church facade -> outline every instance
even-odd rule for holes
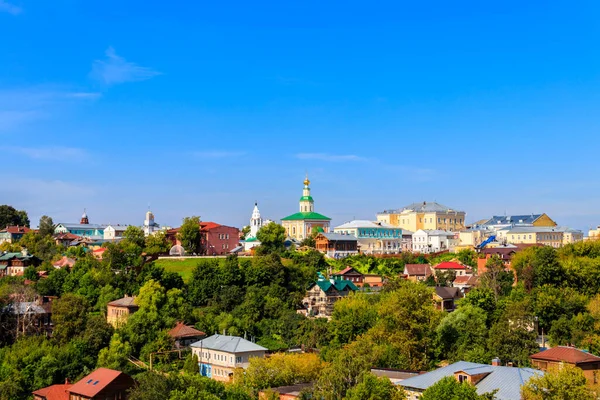
[[[318,213],[314,211],[314,201],[310,192],[310,182],[307,176],[304,182],[303,192],[299,202],[299,212],[282,218],[282,226],[285,228],[287,237],[301,241],[309,236],[315,228],[325,233],[329,232],[331,218]]]

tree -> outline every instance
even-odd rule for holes
[[[461,360],[476,362],[486,362],[485,352],[487,335],[486,318],[485,312],[481,309],[466,303],[457,310],[445,316],[438,326],[436,330],[442,356],[453,362]],[[479,359],[484,354],[484,360]]]
[[[488,349],[491,356],[500,358],[505,363],[511,362],[516,366],[525,366],[529,365],[529,356],[539,351],[539,347],[536,341],[538,334],[523,327],[516,321],[511,321],[504,319],[494,324],[489,332]]]
[[[52,236],[54,233],[55,226],[51,217],[44,215],[39,219],[38,231],[41,236]]]
[[[496,255],[492,255],[486,262],[486,270],[481,276],[481,286],[484,288],[489,288],[494,294],[495,299],[497,302],[499,295],[506,295],[511,290],[514,279],[512,271],[506,271],[503,261]]]
[[[403,400],[406,396],[403,389],[400,385],[394,385],[388,378],[384,377],[379,378],[371,373],[367,373],[362,376],[361,381],[353,388],[347,392],[346,400]]]
[[[200,254],[200,241],[201,237],[200,226],[200,217],[195,216],[184,218],[183,223],[180,228],[177,236],[182,246],[188,254]]]
[[[451,286],[456,277],[456,272],[451,270],[436,270],[435,272],[435,276],[437,283],[438,286]]]
[[[452,375],[441,379],[424,391],[420,399],[423,400],[480,400],[494,398],[489,395],[478,395],[476,387],[468,383],[459,383]]]
[[[109,347],[103,348],[99,354],[97,367],[103,367],[111,369],[123,371],[129,367],[128,357],[132,352],[132,348],[128,342],[124,342],[119,334],[115,333],[111,338]]]
[[[248,234],[249,234],[251,229],[250,225],[247,225],[242,228],[240,236],[241,240],[247,239],[246,238]]]
[[[65,343],[75,336],[83,332],[85,328],[87,320],[89,308],[90,308],[86,298],[77,294],[67,293],[55,301],[52,308],[52,319],[54,323],[53,337],[60,343]]]
[[[21,226],[30,227],[30,221],[26,212],[17,210],[13,207],[9,205],[0,205],[0,229],[3,229],[7,226]]]
[[[248,368],[244,372],[244,385],[257,391],[261,389],[272,387],[284,386],[313,381],[319,377],[325,365],[315,353],[295,354],[277,353],[267,358],[261,358],[257,357],[251,358]]]
[[[375,323],[377,319],[377,310],[368,300],[373,296],[362,294],[349,296],[340,300],[335,303],[332,318],[330,324],[330,331],[332,334],[334,343],[340,345],[348,343],[356,339],[360,335],[367,332]]]
[[[282,253],[285,249],[285,228],[282,226],[273,222],[271,222],[260,229],[257,234],[257,239],[261,242],[259,254],[277,253]]]
[[[145,251],[148,255],[152,255],[168,253],[171,245],[167,239],[165,232],[157,232],[147,236],[145,239]]]
[[[318,234],[323,230],[318,227],[313,227],[311,231],[311,234],[304,239],[301,243],[301,246],[315,247],[316,245],[315,239]]]
[[[466,248],[459,251],[456,255],[458,260],[461,264],[469,266],[475,268],[477,267],[477,254],[474,250]]]
[[[145,237],[144,232],[141,228],[131,225],[123,232],[123,239],[122,243],[125,242],[132,244],[141,249],[143,249],[145,245]]]
[[[581,369],[569,364],[561,364],[560,368],[555,368],[548,371],[543,375],[538,375],[531,378],[522,387],[521,392],[522,400],[592,400],[597,398],[592,391],[587,385],[587,381]]]

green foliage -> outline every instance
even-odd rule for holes
[[[171,245],[167,239],[165,232],[157,232],[147,236],[145,239],[144,251],[149,255],[165,254],[169,252]]]
[[[462,249],[456,253],[457,260],[462,264],[465,265],[475,268],[477,267],[477,254],[474,250],[470,249]]]
[[[257,233],[257,238],[261,243],[257,250],[257,254],[263,255],[273,253],[281,254],[285,249],[285,245],[284,243],[286,238],[285,233],[285,228],[275,222],[271,222],[260,229]]]
[[[333,343],[340,346],[352,342],[360,335],[367,332],[375,323],[378,317],[377,310],[373,305],[373,296],[365,294],[357,294],[345,298],[336,302],[329,329],[332,335]]]
[[[512,362],[516,366],[522,367],[529,366],[529,356],[540,351],[536,340],[537,334],[520,325],[517,321],[511,321],[504,319],[494,324],[490,330],[488,341],[488,348],[489,354],[493,357],[498,357],[504,363]]]
[[[395,385],[386,377],[379,378],[371,373],[365,373],[361,378],[358,384],[347,392],[346,400],[401,400],[407,398],[401,386]]]
[[[272,387],[286,386],[295,384],[315,381],[320,375],[325,365],[316,354],[312,353],[300,354],[291,354],[279,353],[267,358],[251,358],[248,367],[240,378],[243,379],[244,386],[251,388],[256,392],[261,389]]]
[[[101,367],[123,371],[129,371],[131,368],[128,358],[132,353],[132,348],[128,342],[123,341],[122,337],[117,332],[111,338],[109,346],[102,349],[99,353],[97,367]]]
[[[486,341],[487,337],[486,316],[485,311],[480,308],[467,304],[462,306],[457,310],[445,316],[436,329],[437,337],[442,358],[447,358],[450,362],[462,361],[481,362],[486,363],[490,360],[486,355]]]
[[[200,254],[200,240],[201,236],[200,231],[200,217],[195,216],[184,218],[183,222],[180,228],[177,236],[182,246],[188,254]]]
[[[451,270],[436,270],[435,273],[435,278],[438,286],[452,286],[453,281],[456,279],[456,272]]]
[[[497,301],[499,296],[504,296],[508,294],[512,288],[514,280],[513,272],[505,270],[504,262],[496,255],[492,255],[486,262],[486,269],[484,273],[480,275],[480,281],[481,287],[490,289],[494,294],[495,300]]]
[[[52,318],[54,325],[53,337],[60,343],[67,343],[72,337],[77,336],[83,332],[86,325],[89,309],[89,305],[85,297],[76,294],[68,293],[53,302],[52,311]]]
[[[51,217],[44,215],[40,218],[38,228],[39,235],[43,237],[48,236],[52,236],[54,233],[55,226]]]
[[[569,364],[562,364],[560,368],[553,369],[540,376],[535,376],[522,386],[521,393],[523,400],[592,400],[597,398],[596,396],[588,386],[587,381],[581,369]]]
[[[19,245],[27,249],[29,253],[33,254],[45,261],[50,261],[59,254],[62,249],[57,245],[52,237],[48,235],[44,236],[35,231],[30,231],[23,236],[19,241]]]
[[[425,400],[480,400],[489,399],[489,396],[478,396],[476,387],[468,383],[459,383],[452,375],[441,379],[424,391],[420,399]]]
[[[7,226],[21,226],[30,227],[30,221],[26,212],[22,210],[20,211],[9,205],[0,205],[0,229],[3,229]]]

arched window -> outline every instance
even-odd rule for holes
[[[292,234],[294,234],[295,236],[296,232],[296,227],[292,227]]]

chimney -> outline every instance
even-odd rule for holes
[[[495,357],[497,358],[492,359],[492,361],[491,365],[494,366],[501,366],[501,362],[499,358]]]
[[[513,365],[513,362],[508,362],[507,365],[509,367],[513,367],[514,363]]]

